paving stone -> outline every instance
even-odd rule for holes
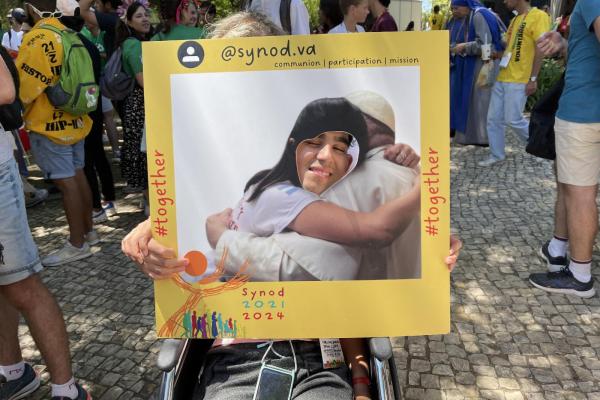
[[[439,389],[440,387],[440,380],[438,376],[429,374],[422,374],[420,378],[421,378],[421,386],[426,389]]]
[[[497,389],[499,386],[498,379],[494,377],[482,376],[478,376],[477,379],[477,386],[483,389]]]
[[[431,365],[429,361],[422,360],[418,359],[413,359],[410,364],[411,370],[417,372],[427,372],[431,370]]]

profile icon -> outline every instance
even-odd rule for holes
[[[184,67],[188,68],[192,68],[196,67],[202,63],[204,56],[204,52],[202,46],[198,43],[194,41],[186,41],[179,47],[178,52],[178,58],[180,62]]]

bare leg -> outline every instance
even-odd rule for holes
[[[83,216],[83,209],[91,208],[91,199],[89,206],[84,205],[81,190],[76,177],[61,179],[55,179],[54,182],[63,194],[63,206],[69,227],[70,235],[69,240],[72,245],[79,248],[83,247],[84,241],[84,235],[89,231],[86,231],[86,220]],[[77,170],[76,173],[78,172],[82,174],[81,170]],[[91,218],[91,209],[89,217]]]
[[[16,309],[12,307],[2,295],[0,290],[0,315],[2,315],[2,322],[0,325],[0,365],[11,365],[20,362],[22,358],[18,337],[18,332],[19,314]]]
[[[565,201],[565,185],[557,181],[557,194],[555,206],[554,225],[554,236],[559,238],[568,239],[567,215],[567,211]]]
[[[52,383],[57,384],[65,384],[72,376],[69,346],[67,334],[61,310],[53,296],[43,284],[38,275],[33,275],[24,280],[7,286],[0,286],[0,294],[17,310],[25,317],[35,342],[48,366]],[[2,332],[5,325],[3,317]],[[9,327],[16,333],[13,326]]]
[[[598,212],[596,203],[597,185],[593,186],[576,186],[564,184],[564,191],[567,216],[570,252],[572,258],[580,262],[584,262],[592,259],[592,253],[594,242],[598,229]]]

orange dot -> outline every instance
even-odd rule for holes
[[[185,270],[185,272],[192,276],[200,276],[206,271],[208,262],[206,256],[202,252],[193,250],[188,252],[184,257],[189,261],[189,263]]]

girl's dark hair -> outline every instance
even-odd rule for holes
[[[139,33],[131,29],[127,23],[120,18],[116,26],[116,38],[115,43],[116,47],[120,47],[124,41],[130,37],[134,37],[140,40],[147,40],[151,36],[151,32],[148,35]],[[130,21],[137,10],[141,7],[146,9],[142,3],[135,1],[127,8],[126,13],[126,21]]]
[[[113,9],[115,10],[122,4],[122,0],[101,0],[104,5],[106,5],[106,3],[110,3]]]
[[[305,140],[311,139],[322,133],[330,131],[344,131],[352,134],[357,140],[359,147],[359,153],[358,164],[364,159],[368,146],[368,135],[365,121],[361,111],[344,98],[321,98],[313,101],[306,105],[299,114],[286,143],[284,151],[280,159],[273,168],[259,172],[248,181],[244,190],[246,192],[251,186],[256,185],[248,201],[252,201],[256,199],[271,185],[289,180],[295,186],[301,187],[296,166],[296,147]]]
[[[347,14],[350,7],[351,6],[358,6],[364,0],[339,0],[339,6],[343,15]]]
[[[320,0],[319,8],[323,13],[323,14],[331,25],[327,28],[330,29],[338,25],[343,21],[343,17],[339,1],[337,0]]]
[[[177,10],[182,0],[161,0],[159,6],[159,10],[161,21],[161,27],[160,32],[164,34],[169,33],[173,26],[176,25],[176,18]]]

